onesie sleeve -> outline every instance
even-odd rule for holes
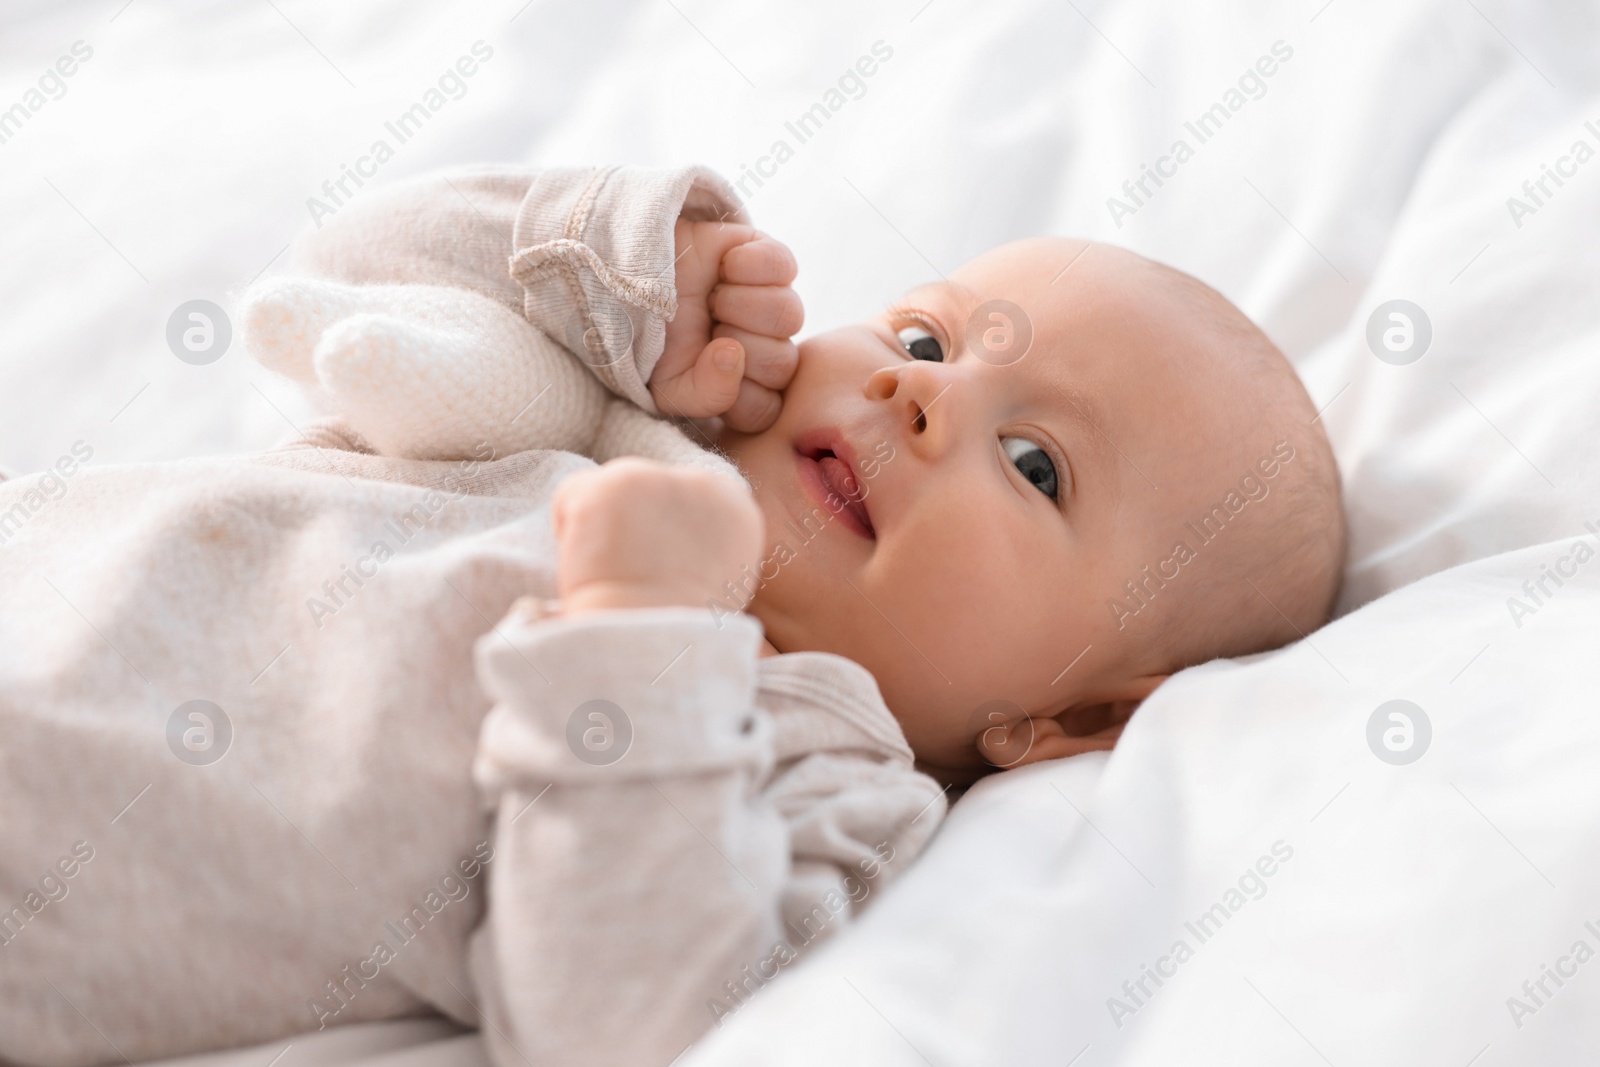
[[[790,873],[779,902],[784,936],[796,953],[836,934],[922,851],[948,811],[945,791],[929,776],[915,770],[913,753],[884,703],[871,673],[855,662],[826,652],[789,653],[760,661],[759,703],[774,714],[777,764],[763,792],[783,818],[789,835]]]
[[[935,808],[928,829],[944,810],[938,788],[905,766],[899,774],[875,757],[839,773],[850,752],[825,752],[824,763],[790,759],[787,773],[776,764],[774,717],[760,705],[759,623],[745,615],[717,618],[698,608],[655,608],[545,619],[525,600],[478,646],[478,674],[494,705],[483,726],[473,773],[496,823],[487,912],[470,945],[471,972],[486,1045],[495,1064],[666,1065],[730,1014],[821,934],[845,923],[870,890],[859,889],[910,858],[927,834],[913,824],[918,812]]]
[[[646,384],[664,348],[665,325],[676,313],[674,225],[680,216],[694,221],[750,222],[731,185],[705,167],[524,168],[493,166],[427,174],[323,206],[313,227],[298,236],[287,258],[290,271],[355,284],[422,284],[469,289],[513,309],[582,362],[612,392],[651,414],[659,414]]]
[[[512,234],[518,212],[537,171],[527,168],[481,167],[424,174],[378,189],[357,191],[357,196],[317,215],[314,226],[297,235],[285,259],[288,272],[358,285],[407,284],[463,288],[495,300],[514,312],[522,311],[522,290],[506,269],[513,250]]]
[[[552,168],[535,172],[516,217],[509,273],[525,290],[523,312],[532,323],[581,358],[611,391],[653,414],[659,414],[646,385],[664,347],[665,324],[676,315],[674,225],[679,217],[700,221],[749,222],[731,186],[715,172],[699,166],[669,168],[624,166],[594,169]]]

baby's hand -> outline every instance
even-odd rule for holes
[[[679,219],[675,227],[677,315],[666,327],[665,349],[648,382],[656,405],[666,414],[699,418],[720,415],[731,429],[755,433],[773,424],[782,408],[781,390],[787,386],[794,373],[799,353],[791,338],[803,324],[803,307],[791,286],[798,269],[787,246],[747,225],[715,222],[691,222]]]
[[[554,529],[558,544],[558,588],[564,615],[619,608],[681,605],[698,606],[723,595],[725,583],[738,577],[745,567],[757,565],[763,544],[764,522],[750,489],[726,475],[629,457],[569,476],[557,489],[552,502]]]

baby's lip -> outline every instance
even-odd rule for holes
[[[842,523],[859,535],[869,540],[876,540],[876,531],[865,501],[866,494],[857,463],[857,452],[837,428],[821,428],[802,435],[794,445],[801,465],[801,482],[817,503],[827,506],[830,495],[846,500],[846,507],[835,513]]]

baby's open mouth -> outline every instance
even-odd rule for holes
[[[834,433],[807,435],[796,447],[800,479],[808,494],[854,532],[870,540],[876,540],[875,530],[865,503],[866,490],[851,464],[848,445]]]

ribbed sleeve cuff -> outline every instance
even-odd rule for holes
[[[480,787],[491,793],[532,782],[596,782],[697,773],[743,766],[762,774],[772,759],[771,724],[755,704],[755,677],[761,631],[758,621],[743,615],[718,622],[704,609],[671,607],[598,612],[570,618],[546,618],[516,608],[496,630],[480,639],[476,652],[478,678],[496,704],[483,723],[474,773]]]
[[[531,322],[585,361],[612,390],[650,413],[658,413],[646,385],[664,346],[665,323],[676,315],[674,224],[679,217],[749,222],[731,187],[720,176],[701,166],[675,168],[619,167],[600,169],[552,168],[537,173],[521,205],[514,229],[510,273],[525,289],[524,313]]]

